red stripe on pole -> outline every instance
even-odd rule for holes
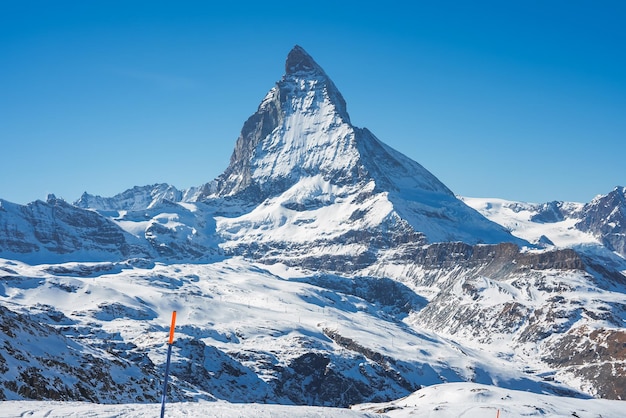
[[[172,345],[174,340],[175,325],[176,319],[176,311],[173,311],[172,314],[171,324],[170,328],[169,337],[169,344]]]

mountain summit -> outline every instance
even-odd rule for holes
[[[344,172],[354,169],[358,157],[354,150],[355,141],[344,99],[334,84],[317,63],[301,47],[297,46],[289,53],[286,63],[286,74],[266,95],[256,112],[245,122],[231,158],[230,165],[218,179],[217,195],[227,196],[245,193],[248,198],[255,196],[258,202],[293,185],[301,178],[316,173],[331,176],[354,177]]]
[[[295,46],[288,54],[285,66],[286,73],[267,94],[256,111],[244,124],[227,169],[205,191],[199,200],[234,199],[253,211],[218,220],[218,232],[223,230],[227,248],[255,249],[257,255],[271,253],[278,248],[317,248],[317,252],[351,240],[355,245],[344,256],[357,258],[364,252],[378,251],[371,247],[372,236],[383,234],[385,245],[402,241],[421,242],[462,241],[470,244],[508,242],[525,243],[458,200],[450,190],[424,167],[378,140],[369,130],[356,127],[350,122],[345,100],[328,75],[301,46]]]
[[[300,72],[304,72],[311,73],[315,72],[319,74],[325,74],[323,70],[303,48],[297,45],[289,52],[285,65],[285,74],[292,74]]]

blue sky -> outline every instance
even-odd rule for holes
[[[524,1],[304,2],[231,2],[224,6],[207,1],[32,1],[5,0],[0,3],[0,131],[1,155],[0,198],[21,204],[46,197],[49,192],[73,202],[85,191],[108,197],[134,186],[165,182],[182,189],[203,184],[217,177],[226,167],[243,123],[255,110],[265,94],[283,74],[285,57],[295,43],[304,47],[326,71],[344,95],[353,124],[369,129],[381,140],[422,164],[457,194],[473,197],[495,197],[533,202],[560,200],[586,202],[626,182],[626,3],[619,1]]]

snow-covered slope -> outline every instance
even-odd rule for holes
[[[56,322],[57,326],[69,326],[73,323],[61,312],[50,305],[35,303],[22,313],[17,313],[0,305],[0,319],[3,331],[0,335],[0,343],[3,348],[0,358],[0,370],[1,376],[0,399],[16,399],[25,398],[65,400],[82,399],[93,402],[109,403],[114,402],[148,402],[157,400],[158,375],[133,362],[113,356],[101,349],[64,335],[46,322]],[[41,321],[39,315],[49,315],[54,321]]]
[[[277,265],[269,269],[236,258],[208,265],[119,264],[113,263],[48,265],[32,266],[6,261],[2,264],[2,302],[11,309],[6,315],[28,315],[72,339],[49,352],[36,347],[48,346],[45,332],[12,341],[13,326],[2,329],[6,336],[5,347],[11,352],[31,352],[33,356],[10,356],[4,359],[5,369],[15,371],[4,375],[4,398],[93,399],[80,396],[49,396],[43,391],[34,391],[27,397],[22,390],[30,384],[18,371],[36,367],[44,380],[51,381],[58,373],[64,382],[72,379],[42,366],[72,350],[74,339],[92,350],[101,362],[128,363],[145,370],[145,383],[130,396],[132,400],[158,399],[153,377],[164,364],[166,326],[171,311],[178,311],[178,330],[172,365],[174,400],[198,397],[208,399],[215,397],[236,402],[270,402],[343,406],[364,401],[381,401],[404,396],[423,386],[445,382],[473,380],[513,388],[520,387],[537,392],[561,393],[568,390],[565,386],[544,381],[503,360],[484,355],[481,351],[460,347],[457,343],[405,321],[408,313],[418,309],[426,301],[395,281],[363,277],[351,279],[327,275],[308,276],[305,272]],[[83,383],[90,391],[97,392],[101,379],[90,379]]]
[[[568,248],[584,244],[597,244],[598,240],[590,234],[582,232],[575,228],[584,204],[569,202],[553,202],[542,204],[527,203],[494,198],[477,198],[463,197],[462,200],[485,216],[508,229],[514,234],[539,245],[547,247],[553,246]]]
[[[183,417],[230,418],[405,418],[420,417],[431,418],[539,417],[620,418],[624,416],[624,402],[617,401],[549,396],[470,383],[452,383],[425,388],[402,399],[387,403],[354,405],[351,409],[254,404],[236,404],[221,402],[170,403],[166,405],[166,416],[174,418]],[[95,405],[75,402],[54,402],[10,401],[1,403],[0,417],[65,418],[69,417],[92,418],[145,418],[157,416],[160,411],[160,404]]]
[[[117,227],[112,220],[95,212],[71,205],[51,194],[46,202],[37,201],[24,206],[0,200],[0,256],[36,263],[48,261],[61,262],[71,260],[76,261],[117,260],[135,257],[149,257],[153,255],[150,249],[134,236]]]
[[[177,203],[164,199],[145,199],[142,192],[137,200],[146,203],[147,207],[136,209],[137,201],[112,199],[108,200],[94,199],[100,209],[82,208],[68,203],[51,195],[46,202],[38,201],[23,206],[0,200],[0,256],[36,264],[72,261],[122,261],[134,258],[159,259],[165,261],[187,260],[196,262],[214,260],[219,253],[214,216],[215,208],[201,203]]]
[[[324,407],[257,404],[239,404],[223,402],[195,402],[191,403],[171,403],[166,405],[165,416],[169,418],[193,417],[214,418],[384,418],[384,415],[368,412],[362,412],[345,409]],[[35,418],[153,418],[159,416],[161,409],[160,404],[140,404],[98,405],[77,402],[9,401],[0,403],[0,418],[30,417]]]
[[[624,356],[623,344],[626,339],[624,324],[626,320],[626,286],[594,272],[571,264],[575,259],[562,259],[562,269],[541,268],[542,259],[532,258],[518,257],[508,262],[468,266],[464,269],[448,268],[429,272],[425,277],[433,276],[439,291],[426,307],[413,315],[411,320],[421,326],[431,329],[456,340],[464,347],[479,347],[497,357],[508,358],[518,364],[522,364],[528,374],[566,382],[596,396],[623,399],[623,388],[626,383],[626,360]],[[569,255],[575,257],[575,253],[564,251],[560,257]]]
[[[608,260],[613,260],[612,264],[620,264],[626,255],[626,187],[617,187],[606,195],[600,195],[587,204],[572,202],[562,202],[556,201],[540,204],[512,201],[494,198],[461,198],[464,202],[478,211],[484,216],[508,229],[514,234],[540,247],[551,248],[572,248],[582,253]]]
[[[624,402],[590,399],[578,399],[540,395],[520,391],[516,391],[470,383],[453,383],[444,385],[436,385],[419,391],[405,398],[385,404],[367,405],[359,405],[353,408],[360,411],[377,412],[383,412],[390,418],[430,417],[439,418],[529,417],[589,417],[618,418],[624,416]]]

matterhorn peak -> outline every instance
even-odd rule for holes
[[[323,70],[305,50],[300,45],[295,45],[293,49],[289,53],[285,65],[285,70],[286,74],[303,73],[312,73],[325,74]]]
[[[451,191],[424,167],[378,140],[370,131],[353,126],[347,114],[345,100],[330,78],[303,48],[297,45],[288,54],[285,66],[286,73],[267,94],[256,111],[244,124],[227,169],[197,198],[234,198],[242,207],[278,205],[277,213],[284,213],[283,208],[298,213],[329,206],[339,201],[364,206],[357,209],[336,209],[340,214],[336,224],[358,229],[377,228],[395,230],[391,224],[402,224],[426,237],[431,242],[457,240],[471,243],[512,241],[513,237],[500,226],[492,223],[457,199]],[[270,230],[264,213],[251,223]],[[300,228],[300,221],[294,220],[293,228]],[[307,229],[304,234],[321,232]],[[233,231],[239,228],[232,224]]]
[[[217,180],[215,192],[218,196],[253,195],[260,201],[295,184],[304,175],[308,176],[319,174],[327,178],[333,177],[340,171],[357,171],[358,153],[355,147],[355,131],[351,124],[342,95],[324,71],[302,47],[296,45],[289,53],[285,64],[286,72],[261,102],[257,111],[245,122],[237,142],[228,168]],[[342,179],[351,176],[341,174]]]
[[[408,188],[421,190],[453,197],[453,193],[422,166],[383,144],[370,131],[353,126],[347,113],[345,101],[337,88],[325,72],[301,46],[296,45],[288,54],[285,66],[286,72],[261,102],[257,111],[245,122],[237,142],[228,168],[217,180],[211,194],[219,196],[253,196],[258,203],[269,197],[281,194],[301,180],[318,176],[336,186],[375,184],[377,189],[391,191]]]
[[[301,46],[296,45],[288,54],[285,64],[285,74],[281,80],[277,83],[277,93],[291,101],[292,105],[299,101],[299,109],[310,108],[308,109],[316,108],[320,102],[325,101],[332,105],[333,111],[345,121],[349,123],[350,121],[346,108],[346,103],[340,92],[322,68]],[[302,98],[307,98],[304,100],[298,100]]]

